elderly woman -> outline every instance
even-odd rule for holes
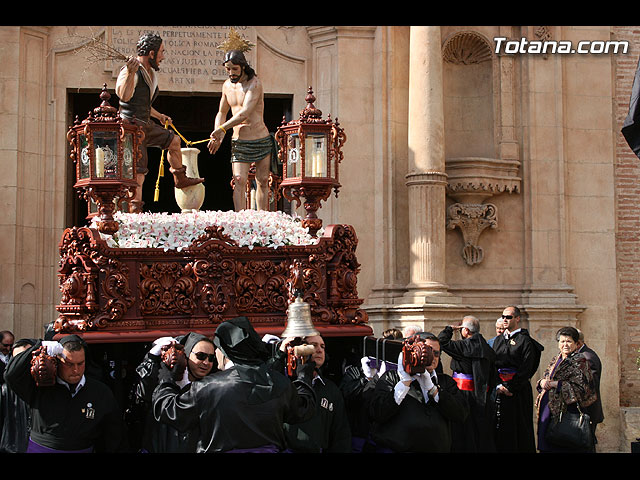
[[[577,450],[555,445],[546,439],[546,434],[550,423],[553,418],[559,418],[562,413],[569,412],[578,412],[578,408],[583,409],[594,403],[597,397],[593,387],[593,378],[586,359],[581,353],[577,352],[577,343],[579,339],[579,332],[574,327],[563,327],[555,334],[558,342],[559,354],[553,358],[545,371],[542,379],[538,381],[537,388],[539,393],[536,403],[538,410],[538,451],[543,452],[573,452]],[[594,451],[592,446],[584,451]]]
[[[152,347],[136,370],[139,377],[135,393],[137,401],[145,405],[147,416],[141,451],[155,453],[195,453],[195,441],[188,432],[179,432],[172,427],[161,423],[154,419],[151,410],[151,400],[153,392],[158,383],[158,372],[160,367],[162,347],[175,342],[182,344],[187,358],[187,366],[183,378],[176,383],[184,390],[190,388],[191,383],[201,380],[205,377],[219,371],[213,340],[199,333],[192,332],[176,338],[164,337],[156,340]]]

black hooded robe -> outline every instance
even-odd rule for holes
[[[145,416],[145,424],[142,442],[142,450],[151,453],[192,453],[196,452],[197,431],[180,431],[164,423],[156,421],[153,416],[152,407],[152,395],[158,384],[158,375],[160,368],[161,357],[148,352],[136,370],[139,379],[135,387],[136,400],[142,403]],[[187,359],[196,344],[202,341],[212,341],[204,335],[192,332],[175,339],[184,346],[184,351]],[[218,371],[217,362],[215,362],[209,375]],[[190,389],[191,383],[183,387],[183,389]]]
[[[501,377],[498,381],[511,392],[512,396],[498,394],[495,402],[495,439],[497,453],[536,453],[533,420],[534,411],[533,407],[534,401],[533,391],[530,381],[539,366],[541,351],[545,348],[529,336],[529,332],[525,329],[521,329],[512,334],[508,339],[503,335],[498,336],[493,344],[493,348],[496,353],[496,366]],[[505,377],[506,369],[514,372],[512,378]]]
[[[452,340],[453,329],[448,325],[438,336],[442,351],[446,352],[451,358],[451,367],[455,380],[457,373],[472,377],[473,381],[473,390],[460,389],[468,404],[470,413],[465,422],[454,424],[452,452],[474,452],[491,453],[495,452],[492,423],[492,409],[489,400],[489,391],[495,388],[496,384],[497,372],[495,368],[495,353],[480,333],[476,333],[470,337],[460,340]]]
[[[159,384],[153,394],[153,408],[155,419],[164,422],[181,431],[198,429],[197,453],[205,453],[251,451],[256,452],[277,452],[286,449],[283,423],[296,423],[308,420],[315,413],[316,399],[310,381],[312,371],[300,376],[293,382],[280,372],[273,370],[267,362],[271,355],[269,348],[259,337],[245,316],[222,322],[216,329],[214,343],[234,364],[231,368],[218,372],[192,384],[187,391],[181,391],[171,377],[171,371],[162,363],[159,375]]]

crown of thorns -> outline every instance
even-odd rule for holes
[[[222,43],[217,47],[225,52],[233,50],[238,50],[242,52],[246,52],[252,50],[250,49],[256,45],[242,38],[242,36],[234,29],[232,27],[229,36],[226,41]]]

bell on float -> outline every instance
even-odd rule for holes
[[[304,302],[301,295],[297,295],[294,302],[289,305],[287,312],[287,326],[281,335],[282,338],[302,338],[308,336],[316,336],[321,334],[314,327],[311,317],[311,312],[309,304]]]

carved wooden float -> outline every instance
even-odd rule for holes
[[[293,285],[302,286],[304,299],[310,306],[315,327],[325,336],[360,336],[373,334],[357,291],[357,276],[361,268],[356,257],[357,238],[354,228],[348,225],[329,225],[324,231],[315,245],[241,248],[218,226],[207,227],[202,235],[181,251],[158,248],[115,248],[108,246],[96,229],[89,227],[74,227],[66,229],[59,244],[60,263],[58,272],[61,297],[54,329],[58,334],[79,333],[88,341],[98,343],[148,341],[167,335],[173,336],[190,331],[212,334],[219,322],[238,316],[246,316],[260,334],[280,335],[286,326],[288,305],[293,299]]]

